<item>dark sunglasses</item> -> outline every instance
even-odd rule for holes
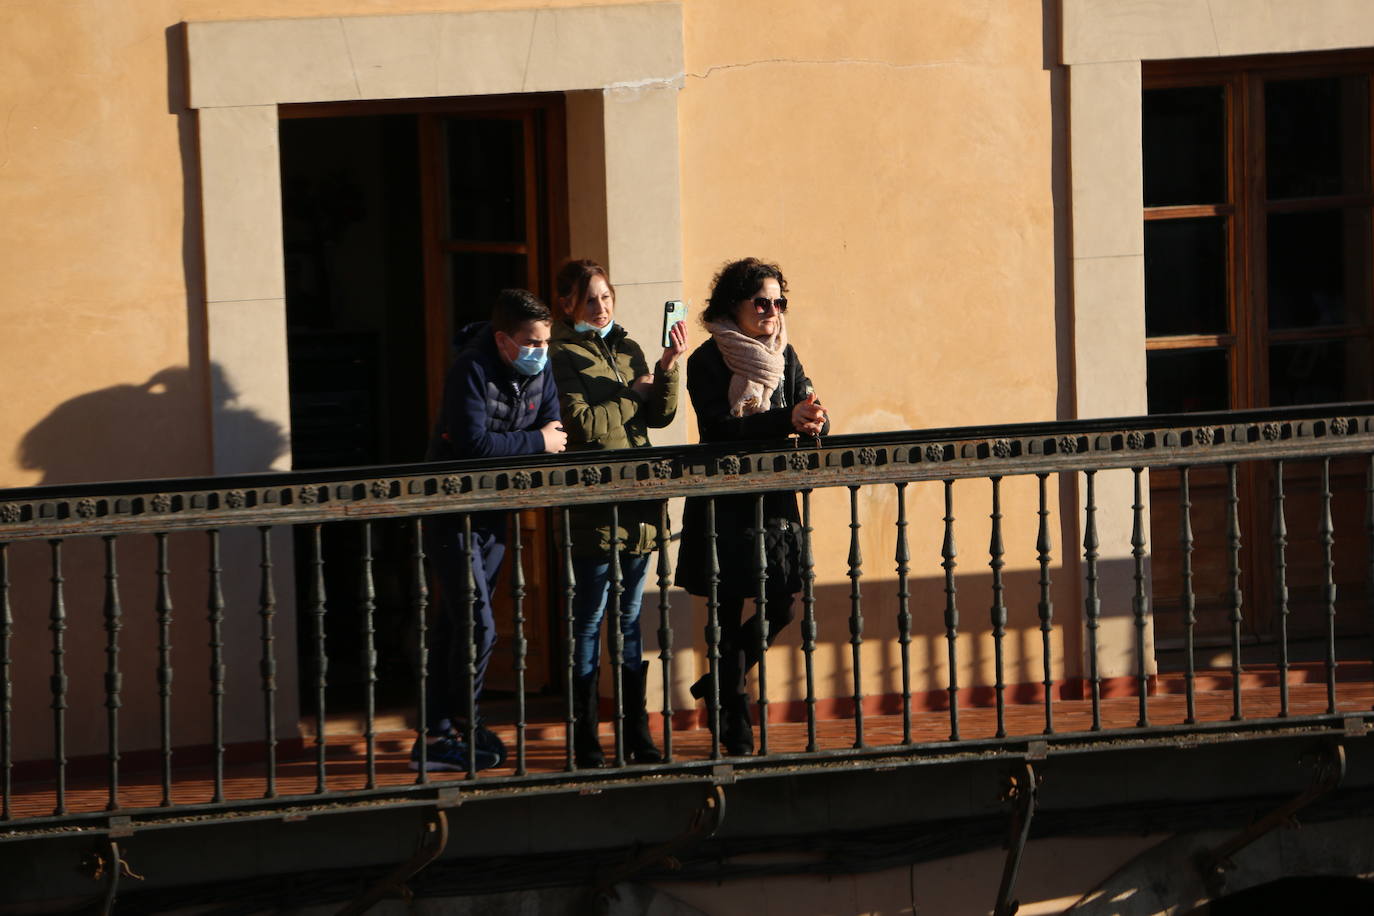
[[[775,307],[778,313],[785,313],[788,306],[788,300],[784,297],[780,297],[776,299],[772,299],[765,297],[756,297],[751,300],[757,313],[761,315],[766,314],[771,306]]]

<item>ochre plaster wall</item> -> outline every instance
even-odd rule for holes
[[[779,261],[788,275],[794,304],[788,330],[840,433],[1052,419],[1062,401],[1056,330],[1055,87],[1047,59],[1042,0],[902,0],[797,6],[772,0],[686,0],[683,5],[685,76],[678,103],[684,293],[699,310],[718,265],[748,253]],[[186,108],[179,22],[279,17],[282,5],[271,0],[156,0],[115,6],[95,0],[31,1],[0,8],[0,29],[14,38],[0,64],[0,268],[6,280],[0,295],[0,355],[8,394],[0,403],[0,487],[99,479],[203,474],[213,470],[210,410],[233,393],[213,383],[206,342],[195,114]],[[864,491],[859,497],[868,694],[897,691],[894,491]],[[939,691],[945,684],[940,485],[908,487],[916,691]],[[826,696],[848,694],[848,493],[839,490],[815,495],[820,687]],[[990,683],[989,483],[978,480],[956,486],[962,684]],[[1039,680],[1034,479],[1004,482],[1009,683]],[[303,0],[290,6],[293,18],[592,5],[518,0],[407,2]],[[1076,553],[1074,527],[1060,527],[1058,482],[1051,479],[1057,614],[1077,619],[1077,596],[1061,553]],[[770,677],[774,699],[801,685],[800,655],[780,652]],[[701,634],[699,618],[677,640],[685,662]],[[242,662],[255,650],[245,626]],[[796,647],[800,628],[792,627],[782,645]]]
[[[187,104],[184,22],[280,17],[282,5],[268,2],[152,2],[117,6],[93,1],[58,4],[20,2],[0,7],[0,28],[15,39],[0,65],[0,249],[0,267],[7,279],[0,291],[0,366],[5,366],[6,397],[0,407],[0,488],[85,481],[202,475],[222,469],[212,438],[212,416],[227,433],[235,472],[280,465],[288,449],[288,432],[251,402],[259,378],[234,379],[209,362],[198,137],[224,124],[200,125]],[[53,745],[48,703],[49,590],[46,545],[25,545],[12,551],[16,653],[13,669],[16,759],[49,757]],[[104,747],[104,727],[91,712],[100,708],[104,665],[99,543],[73,542],[67,548],[68,755],[98,754]],[[181,746],[209,740],[205,540],[185,535],[173,543],[174,742]],[[224,542],[225,589],[226,741],[257,741],[263,736],[254,544],[250,532],[233,532]],[[126,610],[120,665],[125,672],[121,744],[127,750],[157,746],[159,725],[152,673],[157,662],[151,544],[142,539],[123,544],[121,597]],[[278,722],[282,734],[296,733],[294,592],[287,533],[276,540]],[[354,2],[293,5],[293,18],[529,7],[529,3],[483,1],[430,4]],[[230,342],[240,353],[253,345],[241,332]],[[264,344],[281,329],[263,327]],[[542,8],[593,4],[548,2]]]
[[[685,286],[699,304],[718,263],[747,250],[778,259],[790,275],[796,304],[792,332],[843,432],[1048,418],[1055,408],[1050,81],[1042,56],[1042,5],[1038,0],[830,5],[798,16],[778,3],[690,0],[684,7],[687,78],[680,99]],[[281,5],[260,0],[143,3],[117,8],[89,0],[60,4],[13,2],[0,12],[0,24],[18,40],[0,65],[0,108],[6,115],[0,174],[6,326],[0,357],[23,389],[5,400],[0,429],[12,443],[64,400],[114,384],[142,386],[161,369],[187,367],[200,343],[187,301],[200,293],[192,172],[178,131],[185,116],[180,67],[169,73],[168,44],[178,21],[275,17]],[[209,388],[201,374],[176,401],[146,413],[164,419],[171,440],[143,436],[145,457],[129,466],[193,473],[206,467],[204,405]],[[296,17],[585,5],[524,0],[431,3],[312,0],[291,6]],[[8,455],[0,459],[0,486],[19,486],[55,478]],[[109,479],[108,463],[92,460],[87,477]],[[862,365],[863,384],[836,384]],[[825,352],[806,343],[824,335]],[[872,311],[872,328],[855,319]]]
[[[723,261],[749,254],[779,262],[790,284],[789,334],[839,433],[1054,419],[1056,415],[1055,234],[1053,171],[1054,92],[1043,46],[1042,2],[917,2],[807,5],[806,16],[792,15],[790,5],[762,0],[703,0],[683,4],[687,73],[680,101],[685,295],[699,308],[708,294],[711,275]],[[866,490],[861,495],[866,694],[900,690],[896,653],[895,492]],[[908,487],[913,589],[915,690],[939,691],[944,685],[942,534],[943,494],[938,483]],[[955,487],[961,621],[961,684],[990,683],[989,483],[973,480]],[[848,695],[848,492],[841,490],[815,496],[818,610],[824,695]],[[1038,681],[1035,481],[1005,481],[1003,503],[1010,627],[1008,683]],[[1056,481],[1050,481],[1057,576],[1061,549]],[[795,653],[770,668],[770,690],[785,669],[800,679]],[[1055,596],[1060,615],[1076,611],[1071,589]],[[799,643],[797,627],[782,642]]]
[[[213,395],[206,355],[194,113],[187,111],[180,22],[281,17],[283,6],[268,0],[165,0],[113,5],[99,0],[18,0],[0,6],[0,27],[10,38],[0,66],[0,270],[6,281],[0,293],[0,365],[5,366],[6,396],[0,404],[0,488],[44,483],[204,474],[212,470],[209,411]],[[371,0],[311,0],[290,5],[291,17],[330,16],[592,5],[579,2],[487,0],[424,3]]]

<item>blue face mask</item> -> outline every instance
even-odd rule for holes
[[[512,362],[513,368],[519,373],[526,376],[533,376],[538,374],[544,369],[547,359],[548,351],[547,347],[524,346],[520,348],[517,356]]]
[[[595,331],[603,340],[610,332],[615,324],[612,319],[603,327],[599,327],[583,322],[579,321],[574,324],[574,329],[580,333],[585,333],[589,331]]]

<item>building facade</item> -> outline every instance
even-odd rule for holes
[[[589,256],[609,266],[624,326],[652,338],[664,300],[684,298],[698,315],[720,264],[750,254],[780,263],[789,281],[789,333],[841,435],[979,427],[1369,400],[1374,310],[1373,10],[1350,0],[916,0],[814,4],[721,0],[613,4],[519,0],[310,0],[283,7],[263,0],[15,2],[0,10],[9,52],[0,63],[0,209],[5,399],[0,405],[0,501],[21,502],[93,482],[405,465],[420,460],[454,331],[505,285],[527,286],[548,299],[553,268],[566,256]],[[1118,464],[1092,476],[1013,474],[910,487],[817,488],[811,505],[820,652],[802,659],[799,627],[785,633],[772,675],[775,707],[796,720],[812,697],[823,716],[844,718],[851,695],[934,710],[960,689],[1035,697],[1045,681],[1128,686],[1180,670],[1179,478],[1163,467],[1145,479]],[[1369,658],[1364,467],[1335,462],[1331,487],[1299,466],[1289,509],[1313,517],[1334,486],[1335,553],[1323,567],[1323,528],[1294,525],[1288,586],[1276,586],[1270,557],[1227,564],[1228,530],[1259,546],[1273,530],[1272,479],[1262,471],[1194,478],[1198,649],[1227,669],[1237,590],[1249,596],[1241,635],[1260,659],[1287,624],[1320,655],[1328,603],[1342,602],[1331,640],[1343,661]],[[741,871],[726,885],[654,883],[703,911],[988,913],[1005,854],[983,837],[835,879]],[[1019,912],[1182,912],[1208,898],[1189,881],[1146,881],[1201,843],[1206,825],[1178,814],[1119,832],[1076,823],[1026,847]],[[49,547],[40,539],[13,545],[13,762],[38,764],[52,756],[48,664]],[[297,739],[308,707],[302,542],[232,531],[222,543],[225,569],[276,562],[279,735]],[[199,616],[174,651],[179,690],[214,691],[216,650],[226,667],[223,741],[252,742],[259,735],[258,617],[231,618],[218,637]],[[1323,817],[1322,847],[1274,837],[1238,887],[1296,875],[1369,876],[1366,811]],[[102,602],[102,545],[93,537],[68,548],[72,706],[100,704],[104,644],[76,621]],[[557,691],[558,603],[549,515],[529,511],[532,686]],[[706,604],[673,591],[673,709],[691,709],[686,687],[705,669]],[[800,781],[786,791],[859,814],[778,823],[839,834],[883,824],[861,789]],[[131,754],[159,748],[156,681],[126,687],[123,748]],[[199,540],[173,534],[174,607],[201,606],[208,581]],[[958,507],[964,639],[946,642],[950,494]],[[1219,769],[1195,790],[1264,798],[1302,790],[1303,778],[1251,773],[1239,787]],[[127,669],[158,664],[157,618],[149,613],[128,622],[122,650]],[[1084,811],[1168,798],[1168,784],[1114,797],[1110,779],[1088,769]],[[867,559],[865,640],[850,653],[854,552]],[[211,729],[196,707],[176,707],[171,728],[178,746],[205,745]],[[950,821],[987,815],[996,800],[963,775],[967,804],[932,806]],[[1101,617],[1064,623],[1042,641],[1042,604],[1075,610],[1099,601]],[[618,847],[669,828],[591,832],[576,848]],[[257,604],[258,581],[246,575],[221,582],[227,606]],[[126,607],[155,607],[158,580],[125,578]],[[96,728],[72,730],[70,756],[100,755],[107,737]],[[687,447],[697,436],[687,410],[654,444]],[[158,546],[149,541],[120,557],[124,569],[153,570]],[[1144,753],[1113,762],[1141,779],[1160,762]],[[382,662],[410,651],[400,632],[381,636]],[[915,779],[892,788],[919,808],[930,788]],[[917,611],[903,635],[899,575]],[[1135,909],[1104,904],[1135,887]]]

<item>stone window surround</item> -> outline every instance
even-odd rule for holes
[[[1374,10],[1366,0],[1110,0],[1061,0],[1061,61],[1068,71],[1071,196],[1074,384],[1077,418],[1135,415],[1146,413],[1141,125],[1141,61],[1187,59],[1321,51],[1374,46]]]
[[[683,82],[682,7],[676,2],[576,8],[186,23],[190,107],[198,111],[208,355],[228,391],[215,393],[213,473],[224,474],[265,470],[252,464],[253,449],[233,436],[233,418],[246,409],[290,432],[277,104],[443,97],[558,91],[568,93],[568,134],[585,139],[589,155],[569,154],[570,242],[574,251],[602,259],[615,272],[619,310],[641,327],[656,326],[663,300],[681,297],[682,271],[676,95]],[[598,47],[599,54],[567,53],[568,48]],[[280,456],[273,467],[287,469],[290,454]]]
[[[1207,58],[1333,50],[1374,45],[1374,11],[1365,0],[1083,0],[1060,0],[1060,61],[1067,69],[1070,190],[1073,391],[1075,418],[1129,416],[1147,413],[1144,286],[1142,155],[1142,61]],[[1133,581],[1130,575],[1133,485],[1128,471],[1111,471],[1096,475],[1097,519],[1102,564],[1098,586],[1102,603],[1104,644],[1131,647]],[[1129,676],[1135,668],[1128,650],[1098,656],[1103,678]],[[1147,634],[1147,669],[1153,671],[1153,639]],[[1086,498],[1080,480],[1078,499],[1082,507]]]

